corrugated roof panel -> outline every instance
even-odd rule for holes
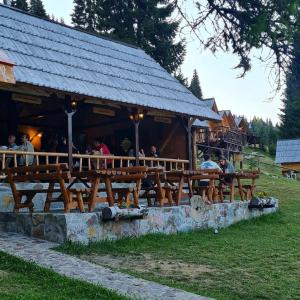
[[[17,10],[0,5],[0,49],[4,50],[8,57],[17,64],[14,68],[16,81],[84,95],[159,109],[205,118],[220,119],[220,117],[169,74],[156,62],[140,49],[83,32],[25,14]]]
[[[300,139],[289,139],[287,140],[281,140],[277,141],[276,156],[276,160],[275,158],[276,163],[300,163]]]
[[[197,118],[193,124],[194,127],[204,128],[208,128],[209,126],[208,121],[206,120],[202,121],[198,119]]]

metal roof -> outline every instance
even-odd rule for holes
[[[202,121],[198,119],[196,119],[193,124],[194,127],[204,128],[208,128],[209,126],[208,121],[206,120]]]
[[[53,22],[35,17],[16,9],[0,5],[0,49],[4,50],[9,59],[15,62],[14,73],[17,82],[30,84],[83,95],[141,106],[211,119],[220,119],[218,115],[210,109],[141,49],[105,38],[100,36],[87,33]]]
[[[276,160],[275,158],[276,163],[300,163],[300,139],[288,139],[286,140],[278,140],[277,142],[276,155]]]
[[[235,122],[237,126],[238,127],[239,127],[241,122],[243,119],[243,117],[239,116],[235,116],[234,120],[235,118]]]

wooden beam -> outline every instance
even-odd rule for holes
[[[179,124],[177,121],[176,123],[173,127],[171,131],[169,133],[164,142],[161,146],[160,148],[159,146],[160,152],[161,152],[165,151],[164,150],[171,140],[173,136],[178,128]]]

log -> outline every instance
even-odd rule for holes
[[[136,208],[119,208],[117,205],[110,207],[105,207],[102,211],[102,217],[103,221],[106,221],[116,219],[125,219],[142,218],[148,215],[148,208],[144,206],[145,207],[141,206]]]

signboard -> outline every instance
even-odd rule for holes
[[[15,84],[16,83],[13,70],[14,64],[11,60],[9,60],[5,53],[1,50],[0,51],[0,82]]]

